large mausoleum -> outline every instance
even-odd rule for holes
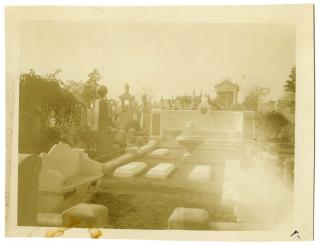
[[[233,83],[229,80],[225,80],[220,83],[216,85],[215,84],[216,96],[216,100],[219,105],[222,108],[220,109],[226,110],[230,109],[231,106],[237,104],[237,99],[239,90],[239,86]]]

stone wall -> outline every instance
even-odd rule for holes
[[[194,133],[207,137],[224,139],[230,136],[241,139],[244,137],[254,139],[254,131],[255,125],[253,112],[216,111],[209,111],[204,114],[197,110],[152,110],[150,135],[154,138],[164,139],[175,136],[180,134],[188,121],[192,121],[194,126]]]

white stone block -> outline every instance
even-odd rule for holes
[[[207,181],[209,180],[211,176],[212,170],[210,166],[202,165],[197,165],[191,172],[188,177],[188,179],[192,180],[201,181]]]
[[[132,177],[143,171],[147,166],[147,164],[143,162],[132,162],[130,163],[125,165],[118,168],[114,171],[113,176],[118,177]]]
[[[207,230],[209,225],[209,214],[207,210],[194,208],[187,208],[179,207],[174,210],[169,219],[168,224],[168,229],[185,230]]]
[[[150,169],[146,175],[146,177],[153,178],[157,178],[164,179],[168,177],[174,170],[175,169],[175,165],[171,163],[161,163]]]
[[[170,150],[169,149],[161,148],[159,149],[157,149],[151,152],[150,155],[153,157],[163,157],[169,154]]]
[[[80,203],[66,210],[62,213],[62,226],[66,227],[95,228],[103,227],[107,224],[108,218],[108,208],[102,205],[94,204]]]

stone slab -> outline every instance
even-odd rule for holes
[[[150,153],[150,155],[148,156],[153,157],[163,157],[168,155],[170,151],[169,149],[161,148],[154,150]]]
[[[192,180],[201,181],[208,181],[210,179],[212,171],[212,168],[210,166],[202,165],[196,165],[189,175],[188,178],[188,179]]]
[[[170,217],[168,221],[168,229],[183,230],[207,230],[209,225],[209,212],[203,209],[178,207],[173,212]]]
[[[243,172],[241,164],[239,160],[231,159],[227,159],[225,162],[224,180],[222,196],[222,200],[227,200],[234,201],[239,198],[239,184],[241,180],[243,177]]]
[[[175,165],[171,163],[160,163],[154,167],[150,169],[146,175],[146,177],[151,178],[157,178],[164,179],[168,177],[174,170],[175,169]]]
[[[103,227],[107,224],[108,220],[108,208],[102,205],[94,204],[80,203],[66,210],[62,213],[62,226],[67,227],[90,228],[99,228]]]
[[[147,166],[147,164],[143,162],[132,162],[130,163],[125,165],[118,168],[114,171],[113,176],[118,177],[132,177],[143,171]]]

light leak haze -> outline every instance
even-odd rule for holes
[[[93,22],[71,21],[25,21],[22,26],[20,72],[26,72],[31,69],[41,74],[50,73],[58,69],[63,70],[59,77],[64,80],[85,81],[89,73],[96,67],[103,77],[101,83],[107,86],[109,90],[108,96],[116,99],[124,90],[124,84],[129,83],[133,94],[140,95],[145,91],[152,94],[155,99],[163,96],[167,98],[173,96],[186,94],[191,95],[193,90],[199,95],[201,88],[204,92],[214,95],[214,85],[227,78],[240,85],[240,102],[250,87],[254,84],[271,88],[271,99],[277,99],[283,95],[283,85],[289,74],[291,68],[295,63],[295,26],[288,24],[259,24],[181,23],[131,22]]]

